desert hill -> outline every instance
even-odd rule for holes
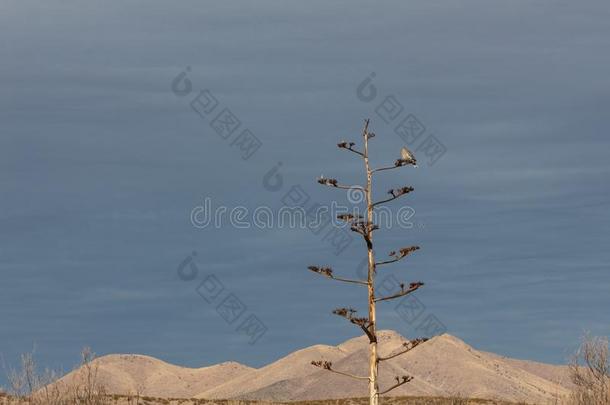
[[[142,355],[120,354],[114,354],[96,358],[92,364],[96,370],[98,382],[111,394],[133,395],[138,394],[153,397],[178,398],[191,398],[199,393],[210,389],[223,383],[254,371],[254,369],[235,362],[227,362],[203,368],[189,368],[173,365],[152,357]],[[82,368],[69,373],[56,383],[66,386],[73,385],[84,373]]]
[[[194,369],[169,364],[151,357],[138,355],[108,355],[94,360],[100,381],[110,393],[126,395],[136,393],[153,397],[219,399],[250,399],[274,401],[289,401],[361,397],[367,395],[366,381],[359,381],[310,366],[312,360],[331,360],[335,369],[359,375],[367,375],[367,340],[364,336],[354,338],[336,346],[317,345],[296,351],[266,366],[256,369],[232,362]],[[436,337],[403,355],[382,363],[380,367],[380,390],[393,384],[394,376],[412,375],[414,380],[390,393],[394,396],[461,396],[544,404],[553,403],[555,398],[569,394],[568,367],[513,359],[476,350],[454,336],[446,334]],[[380,331],[379,336],[380,355],[384,356],[397,351],[407,339],[393,331]],[[59,384],[70,384],[82,370],[76,370],[61,379]]]

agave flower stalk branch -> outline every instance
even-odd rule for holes
[[[394,162],[394,166],[390,166],[382,167],[371,170],[371,173],[375,173],[381,171],[389,170],[399,168],[407,165],[411,165],[416,166],[416,162],[411,160],[405,159],[398,159]]]
[[[371,322],[368,318],[360,317],[356,317],[355,315],[357,311],[352,308],[338,308],[333,311],[333,314],[340,316],[346,319],[351,323],[360,327],[370,340],[375,338],[371,331]]]
[[[413,187],[400,187],[402,188],[388,190],[390,191],[387,192],[392,196],[389,198],[373,203],[373,207],[384,203],[389,202],[409,193],[413,191]]]
[[[355,143],[353,142],[342,141],[337,144],[337,146],[340,148],[345,149],[354,153],[362,157],[364,157],[364,154],[361,152],[355,149],[354,148]]]
[[[420,247],[418,246],[413,246],[409,247],[401,248],[397,254],[395,251],[389,252],[389,256],[394,258],[392,259],[376,263],[377,266],[381,265],[390,264],[401,260],[413,252],[420,249]]]
[[[414,283],[410,283],[409,288],[405,290],[403,286],[401,286],[401,291],[395,294],[389,296],[377,298],[375,298],[375,302],[379,302],[398,298],[409,294],[415,291],[425,284],[421,282],[412,282]]]
[[[321,368],[328,371],[345,376],[356,379],[367,380],[369,380],[369,377],[363,376],[359,376],[349,373],[333,369],[332,366],[332,362],[321,360],[319,361],[312,361],[311,364],[316,367]]]
[[[339,277],[334,276],[333,270],[331,268],[327,267],[309,266],[308,269],[313,272],[317,273],[325,277],[338,281],[363,285],[367,285],[367,281],[360,280],[350,279]]]
[[[380,392],[379,395],[382,395],[387,393],[411,381],[414,378],[411,376],[404,376],[400,377],[395,377],[397,384],[394,385],[384,391]]]
[[[417,338],[419,339],[415,339],[408,342],[403,343],[403,347],[405,347],[406,348],[402,350],[384,357],[378,357],[378,361],[380,362],[389,360],[402,355],[410,351],[416,347],[420,344],[423,343],[429,339],[427,338]]]
[[[335,188],[342,189],[352,190],[353,189],[360,190],[364,192],[366,192],[366,188],[363,187],[359,185],[345,185],[339,184],[337,180],[333,178],[329,178],[321,177],[316,181],[320,184]]]

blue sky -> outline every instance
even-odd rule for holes
[[[149,354],[174,363],[199,366],[233,359],[257,367],[299,348],[318,343],[336,344],[359,333],[329,312],[339,305],[361,306],[364,295],[357,287],[332,284],[305,270],[309,264],[328,264],[344,274],[355,274],[363,250],[357,240],[338,256],[322,238],[302,229],[198,229],[190,223],[190,211],[209,197],[217,206],[278,207],[289,187],[300,184],[314,202],[345,201],[345,194],[314,183],[321,173],[351,183],[359,180],[361,166],[355,157],[334,147],[339,139],[358,140],[363,118],[369,117],[376,134],[371,155],[379,164],[394,160],[404,141],[374,111],[385,97],[394,96],[404,107],[401,117],[413,113],[448,150],[436,163],[381,176],[379,193],[393,186],[412,185],[416,191],[391,207],[413,206],[415,228],[380,231],[378,253],[417,243],[423,248],[400,266],[384,270],[400,279],[427,282],[416,298],[454,334],[477,348],[510,356],[563,363],[584,331],[610,335],[609,175],[607,119],[610,96],[608,40],[610,8],[607,2],[528,1],[298,2],[101,2],[93,3],[4,1],[0,6],[0,126],[0,352],[8,366],[35,344],[41,364],[66,370],[75,365],[81,346],[90,345],[98,354],[129,352]],[[248,161],[188,105],[201,89],[209,89],[263,144]],[[195,290],[208,275],[214,275],[232,293],[269,329],[255,345],[230,325]],[[390,304],[381,308],[381,326],[415,337],[414,325],[403,322]],[[177,265],[196,250],[197,279],[183,282],[177,275]],[[192,94],[177,97],[171,90],[171,83],[188,65]],[[357,98],[357,86],[373,71],[377,98],[368,103]],[[284,184],[277,192],[264,187],[263,176],[280,161]]]

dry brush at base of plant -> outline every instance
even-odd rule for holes
[[[364,194],[366,206],[366,216],[347,214],[338,215],[337,219],[347,223],[352,231],[361,235],[364,241],[367,254],[368,270],[366,280],[337,277],[330,267],[322,266],[308,266],[309,270],[330,279],[338,281],[366,287],[368,295],[367,316],[357,316],[355,309],[347,307],[336,309],[332,312],[359,327],[369,339],[369,372],[367,376],[359,376],[335,369],[330,361],[312,361],[312,365],[334,373],[355,379],[369,381],[369,405],[378,405],[379,396],[389,392],[411,381],[414,377],[406,375],[395,376],[395,383],[387,387],[379,388],[378,371],[379,363],[406,353],[428,339],[417,339],[407,343],[397,352],[385,357],[378,356],[376,307],[378,303],[403,297],[414,292],[424,285],[421,281],[400,284],[399,292],[383,297],[376,295],[375,280],[378,267],[397,262],[419,249],[418,245],[406,247],[390,252],[388,260],[376,262],[373,241],[373,233],[380,228],[373,221],[375,208],[411,193],[414,189],[408,185],[388,190],[389,197],[374,201],[372,186],[374,175],[380,172],[409,166],[417,167],[417,162],[413,153],[403,146],[400,152],[400,156],[393,164],[372,169],[369,158],[369,141],[376,135],[369,131],[369,120],[366,119],[362,133],[363,142],[362,150],[358,150],[355,142],[342,141],[337,144],[338,148],[354,153],[364,162],[365,185],[342,185],[337,179],[320,177],[318,183],[333,188],[352,190],[358,190]]]
[[[582,338],[582,343],[570,362],[570,377],[575,387],[569,400],[569,405],[610,405],[610,373],[609,342],[607,337],[592,337],[587,335]]]

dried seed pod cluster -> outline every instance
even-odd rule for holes
[[[413,189],[415,188],[408,186],[404,186],[406,187],[402,187],[394,189],[391,189],[387,192],[394,197],[398,197],[402,195],[407,194],[415,190]]]
[[[338,183],[337,179],[320,177],[317,181],[321,184],[330,186],[337,187]]]
[[[350,149],[356,144],[353,142],[341,141],[336,145],[340,148]]]
[[[332,362],[321,360],[319,361],[311,361],[311,363],[313,366],[328,370],[331,370],[332,368]]]
[[[397,159],[394,164],[396,168],[397,167],[400,167],[408,165],[413,165],[414,167],[417,163],[415,159]]]
[[[405,257],[411,253],[412,253],[420,249],[420,247],[418,246],[409,246],[411,247],[407,247],[401,248],[398,252],[394,251],[389,252],[389,256],[396,258],[394,259],[399,259]]]
[[[342,220],[340,221],[351,222],[357,221],[363,218],[362,217],[361,215],[356,216],[348,213],[349,214],[341,214],[337,215],[337,219]]]
[[[329,267],[328,267],[308,266],[308,269],[316,273],[324,275],[328,277],[332,277],[332,269]]]

